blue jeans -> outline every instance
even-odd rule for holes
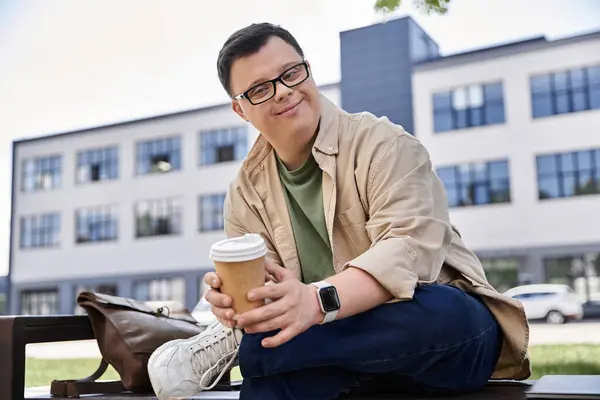
[[[315,326],[282,346],[268,349],[261,346],[261,339],[277,332],[244,335],[239,352],[240,367],[244,379],[239,400],[301,399],[315,400],[336,398],[349,391],[376,389],[383,382],[396,392],[420,390],[428,390],[454,392],[475,390],[483,387],[493,373],[501,345],[501,331],[487,307],[477,298],[467,294],[455,287],[435,284],[418,288],[411,301],[385,304],[363,313],[327,324]]]

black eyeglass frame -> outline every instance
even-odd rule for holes
[[[310,76],[310,70],[306,60],[301,62],[290,67],[283,72],[277,77],[273,79],[259,83],[253,86],[244,92],[240,94],[233,97],[236,100],[246,99],[253,105],[258,105],[267,102],[275,96],[277,87],[276,86],[277,81],[281,83],[286,87],[291,88],[295,87],[301,84],[307,80]],[[248,94],[257,87],[269,83],[273,86],[273,92],[271,96],[265,99],[258,102],[253,102],[250,98]],[[306,73],[306,77],[302,80],[292,85],[288,85],[283,81],[282,77],[291,70],[300,66],[304,66]]]

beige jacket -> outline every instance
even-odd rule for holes
[[[320,128],[312,152],[323,173],[323,200],[327,228],[332,246],[335,270],[339,273],[349,266],[360,268],[369,273],[398,300],[411,299],[416,286],[436,283],[452,284],[481,296],[496,318],[504,333],[503,349],[493,377],[500,379],[527,379],[531,372],[527,353],[529,328],[522,306],[519,302],[498,293],[488,282],[480,261],[466,246],[450,223],[445,191],[441,182],[433,171],[428,152],[417,139],[384,118],[379,119],[368,113],[348,114],[322,96],[322,114]],[[266,257],[300,276],[301,271],[290,220],[273,150],[265,138],[259,136],[227,194],[224,214],[226,234],[230,237],[257,232],[266,239],[269,251]]]

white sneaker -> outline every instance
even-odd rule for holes
[[[237,359],[238,350],[242,335],[242,330],[228,328],[215,321],[203,332],[189,339],[179,339],[168,342],[156,349],[151,356],[148,363],[148,371],[152,386],[159,400],[168,400],[183,399],[194,395],[202,391],[212,389],[229,370]]]

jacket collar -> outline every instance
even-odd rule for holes
[[[321,93],[319,97],[321,108],[321,117],[317,137],[313,146],[313,153],[317,151],[327,155],[336,155],[338,152],[338,130],[339,116],[343,111],[337,106],[323,95]],[[263,135],[259,133],[258,137],[245,160],[242,167],[245,172],[250,175],[255,169],[263,164],[266,158],[273,150],[273,148]]]

